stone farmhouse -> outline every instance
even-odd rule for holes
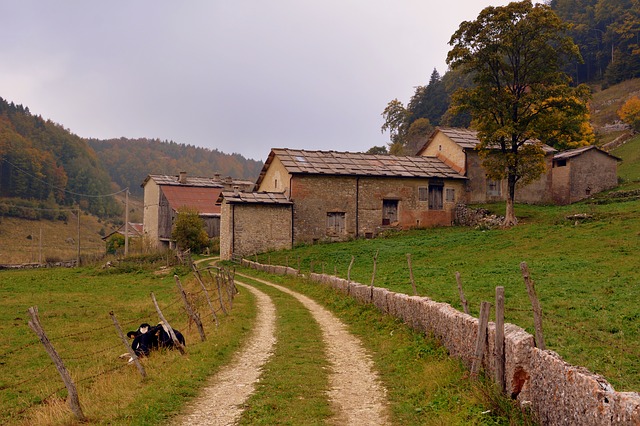
[[[545,155],[546,170],[540,178],[526,186],[518,187],[516,194],[516,202],[535,204],[567,204],[581,200],[601,191],[617,186],[617,164],[619,159],[593,146],[585,147],[559,153],[553,148],[543,144]],[[476,147],[479,143],[476,131],[470,129],[439,127],[428,137],[426,142],[416,155],[438,158],[455,170],[467,177],[464,201],[470,204],[491,202],[504,200],[508,194],[506,181],[494,181],[487,178]]]
[[[439,159],[431,157],[403,157],[344,152],[283,149],[272,149],[256,183],[257,194],[224,191],[219,200],[222,204],[221,231],[221,257],[226,260],[233,254],[245,255],[269,249],[289,248],[298,243],[311,243],[321,241],[340,241],[361,237],[372,237],[380,232],[393,227],[409,228],[452,225],[455,204],[462,200],[466,177]],[[256,233],[245,230],[256,229]]]
[[[152,248],[158,248],[172,247],[171,233],[178,209],[185,207],[197,210],[204,221],[209,238],[220,237],[220,205],[215,203],[222,190],[237,187],[245,191],[252,191],[254,186],[253,182],[241,180],[235,180],[230,177],[222,179],[217,174],[213,178],[197,177],[189,177],[185,171],[176,176],[158,175],[148,175],[142,184],[144,191],[143,228],[145,244]]]

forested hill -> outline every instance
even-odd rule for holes
[[[33,201],[30,212],[56,209],[58,205],[69,206],[78,204],[85,210],[102,217],[111,216],[119,213],[121,209],[111,196],[101,196],[113,192],[109,175],[85,140],[67,130],[60,125],[36,115],[32,115],[28,108],[0,98],[0,197],[29,199]],[[2,214],[22,215],[22,213],[5,211],[7,205],[3,202],[0,206]]]
[[[230,176],[239,179],[256,180],[262,167],[262,162],[245,158],[238,154],[227,154],[214,150],[181,144],[171,141],[162,141],[155,139],[133,139],[121,138],[106,140],[89,139],[88,142],[97,154],[98,158],[108,171],[113,181],[123,188],[129,187],[133,195],[142,196],[142,190],[141,185],[148,174],[159,174],[176,175],[181,171],[186,171],[189,175],[196,176],[211,177],[219,173],[221,177]]]

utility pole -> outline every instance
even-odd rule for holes
[[[80,208],[78,204],[77,217],[77,267],[81,266],[80,265]]]
[[[126,257],[128,256],[129,242],[129,188],[126,188],[125,193],[125,237],[124,256]]]

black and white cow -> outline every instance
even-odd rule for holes
[[[137,330],[129,331],[126,335],[133,340],[131,346],[136,356],[141,357],[148,356],[152,350],[162,348],[173,348],[175,345],[168,331],[168,327],[161,322],[154,327],[146,323],[142,323]],[[180,331],[172,329],[178,340],[183,346],[186,345],[185,339]],[[129,362],[133,361],[130,358]]]

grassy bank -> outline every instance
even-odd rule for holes
[[[534,206],[517,206],[516,212],[522,223],[510,230],[476,230],[458,227],[408,231],[385,238],[300,247],[293,250],[260,255],[258,261],[296,266],[299,258],[303,271],[309,271],[312,262],[316,272],[324,271],[346,277],[352,255],[355,259],[351,276],[353,280],[366,284],[371,282],[374,255],[379,252],[375,285],[406,293],[412,293],[406,255],[411,252],[418,293],[461,309],[455,278],[456,270],[461,273],[465,294],[470,303],[472,313],[477,316],[481,300],[493,301],[495,286],[504,286],[506,293],[506,320],[533,332],[533,323],[529,301],[519,267],[520,262],[527,261],[542,304],[546,344],[549,348],[559,353],[569,362],[605,376],[618,390],[635,391],[640,390],[640,313],[638,309],[640,272],[636,260],[640,247],[640,201],[599,205],[579,204],[562,207]],[[576,213],[586,213],[591,217],[585,221],[565,218]],[[503,206],[489,206],[500,212]]]

